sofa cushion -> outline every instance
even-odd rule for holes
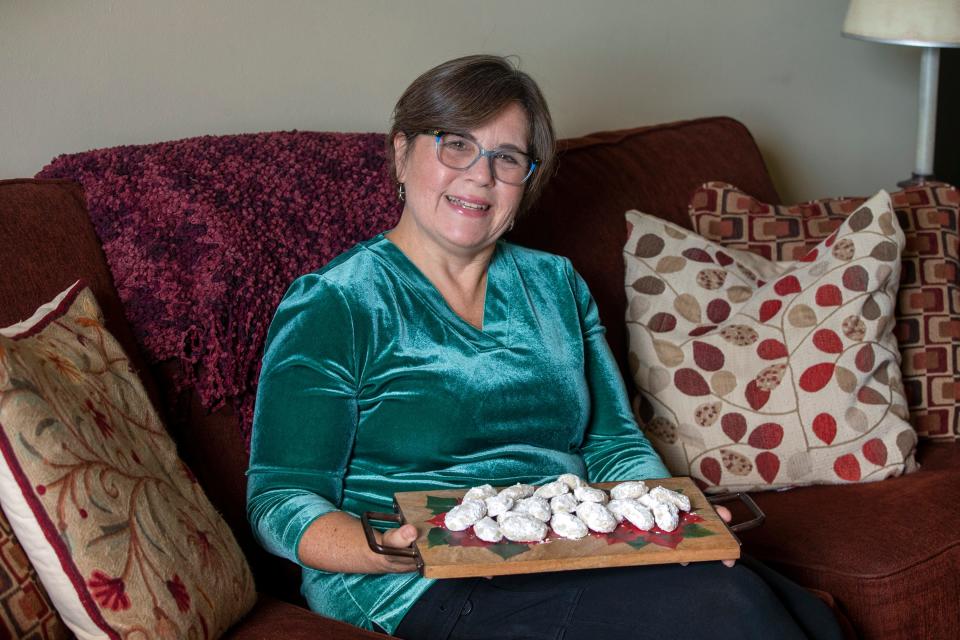
[[[90,290],[78,282],[36,311],[29,319],[0,331],[0,499],[12,525],[66,623],[80,637],[114,637],[142,630],[179,637],[219,635],[250,608],[255,598],[252,575],[230,531],[207,500],[189,469],[178,459],[175,448],[116,340],[104,329],[102,314]]]
[[[749,253],[732,252],[661,219],[631,211],[626,214],[630,230],[625,249],[631,369],[645,402],[637,409],[644,429],[674,475],[691,475],[712,490],[746,490],[806,484],[875,481],[912,470],[916,437],[907,420],[906,403],[900,383],[899,356],[889,317],[894,306],[903,236],[895,222],[887,193],[881,192],[853,213],[831,236],[795,263],[774,263]]]
[[[960,569],[960,502],[956,498],[956,487],[960,486],[960,443],[922,442],[916,454],[922,471],[879,483],[839,486],[817,486],[752,496],[767,516],[762,527],[743,533],[744,550],[769,563],[799,583],[830,592],[864,638],[911,640],[915,638],[953,638],[960,627],[960,611],[956,599]],[[737,513],[738,519],[749,516]]]
[[[157,385],[147,367],[128,324],[97,236],[87,214],[83,190],[78,183],[67,180],[0,179],[0,238],[16,240],[4,243],[0,256],[0,273],[17,276],[0,278],[0,326],[10,325],[31,315],[40,304],[49,300],[79,278],[86,282],[98,301],[105,317],[105,327],[120,343],[140,377],[154,406],[163,407]]]
[[[955,383],[960,362],[957,355],[960,342],[960,281],[958,275],[958,213],[960,209],[960,191],[944,183],[928,183],[891,194],[898,220],[906,236],[897,309],[897,335],[903,358],[904,382],[911,411],[911,420],[921,437],[951,439],[960,434],[960,411],[957,407],[958,387]],[[775,260],[794,260],[824,239],[853,211],[863,202],[863,198],[826,199],[790,206],[767,204],[728,184],[712,181],[698,189],[691,198],[690,215],[693,227],[702,235],[727,247],[745,249]]]
[[[557,169],[539,200],[517,224],[509,239],[522,245],[567,256],[590,287],[607,333],[607,338],[628,385],[632,385],[626,364],[627,342],[624,320],[625,298],[621,251],[625,237],[622,212],[631,209],[651,212],[689,229],[687,209],[691,193],[702,183],[715,178],[740,185],[768,202],[779,202],[756,143],[747,128],[732,118],[716,117],[624,130],[595,133],[558,142]]]

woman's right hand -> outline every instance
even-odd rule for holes
[[[377,537],[383,546],[400,549],[409,548],[418,537],[417,529],[413,525],[405,524],[397,528],[388,530],[380,535],[377,531]],[[416,563],[414,558],[388,555],[376,554],[383,564],[384,573],[407,572],[416,570]]]
[[[301,538],[298,550],[298,558],[302,564],[326,571],[348,573],[367,573],[371,574],[408,572],[416,570],[415,558],[378,554],[368,546],[360,519],[341,511],[332,511],[313,521]],[[406,524],[400,527],[383,532],[374,531],[376,539],[384,546],[396,548],[408,548],[416,539],[418,534],[414,525]]]

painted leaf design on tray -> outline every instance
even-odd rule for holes
[[[704,335],[716,329],[716,325],[701,325],[690,330],[688,334],[691,337],[696,337]]]
[[[426,507],[432,515],[444,514],[455,506],[460,502],[457,498],[432,496],[427,496]]]
[[[728,266],[734,262],[734,259],[726,253],[718,250],[715,255],[716,261],[722,266]]]

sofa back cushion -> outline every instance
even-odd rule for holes
[[[567,256],[587,282],[596,300],[611,348],[627,381],[631,385],[626,363],[627,343],[624,320],[626,305],[622,249],[626,234],[623,212],[632,209],[648,212],[690,229],[687,208],[692,192],[705,181],[720,179],[733,182],[768,202],[780,202],[751,133],[738,121],[721,116],[625,130],[597,133],[559,141],[557,170],[537,204],[517,224],[509,239],[520,244]]]

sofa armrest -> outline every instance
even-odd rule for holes
[[[260,594],[257,603],[247,616],[232,628],[223,636],[223,640],[272,640],[276,638],[314,640],[321,638],[328,640],[383,640],[390,637],[382,634],[364,630],[342,622],[321,616],[307,609]]]

